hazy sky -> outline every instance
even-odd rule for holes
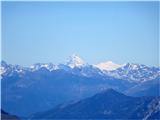
[[[158,65],[158,32],[159,27],[158,18],[159,13],[158,6],[158,2],[2,2],[2,59],[12,64],[18,64],[26,66],[38,62],[44,62],[61,63],[65,62],[66,58],[74,53],[76,53],[89,63],[94,64],[110,60],[116,63],[122,64],[127,62],[136,63],[140,63],[148,65]]]

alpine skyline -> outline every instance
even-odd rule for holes
[[[73,53],[80,55],[84,60],[92,64],[96,64],[107,61],[112,61],[118,64],[131,63],[136,63],[154,66],[158,66],[159,53],[158,46],[159,45],[158,40],[159,19],[158,18],[159,12],[158,8],[159,6],[158,2],[8,2],[3,1],[2,4],[2,59],[12,64],[19,64],[25,66],[29,66],[37,62],[44,63],[52,62],[56,64],[60,63]]]
[[[83,119],[87,120],[94,119],[123,119],[128,120],[132,119],[153,120],[160,119],[160,89],[159,42],[159,8],[160,2],[156,1],[130,1],[132,2],[124,1],[82,2],[34,1],[3,1],[1,3],[2,11],[1,16],[2,20],[2,24],[1,61],[0,71],[1,85],[1,119],[30,120],[39,120],[43,119],[47,120],[60,119]]]

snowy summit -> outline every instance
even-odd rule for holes
[[[67,65],[72,68],[77,67],[79,67],[85,65],[85,63],[78,55],[74,54],[70,56],[67,62]]]

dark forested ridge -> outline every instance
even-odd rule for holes
[[[20,120],[17,116],[13,115],[10,114],[2,110],[1,111],[1,120]]]
[[[159,119],[160,117],[160,97],[130,97],[115,91],[113,89],[109,89],[107,90],[99,93],[93,96],[86,99],[81,100],[75,103],[72,103],[68,105],[60,105],[48,111],[42,113],[38,113],[34,115],[31,116],[31,119],[40,119],[38,118],[47,119],[153,119]]]

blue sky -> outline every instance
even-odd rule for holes
[[[82,57],[86,62],[93,64],[110,60],[116,63],[122,64],[127,62],[158,66],[158,28],[159,30],[158,17],[159,13],[158,6],[158,2],[2,2],[2,59],[12,64],[18,64],[27,66],[37,62],[51,62],[56,64],[65,62],[66,58],[72,54],[75,53]]]

